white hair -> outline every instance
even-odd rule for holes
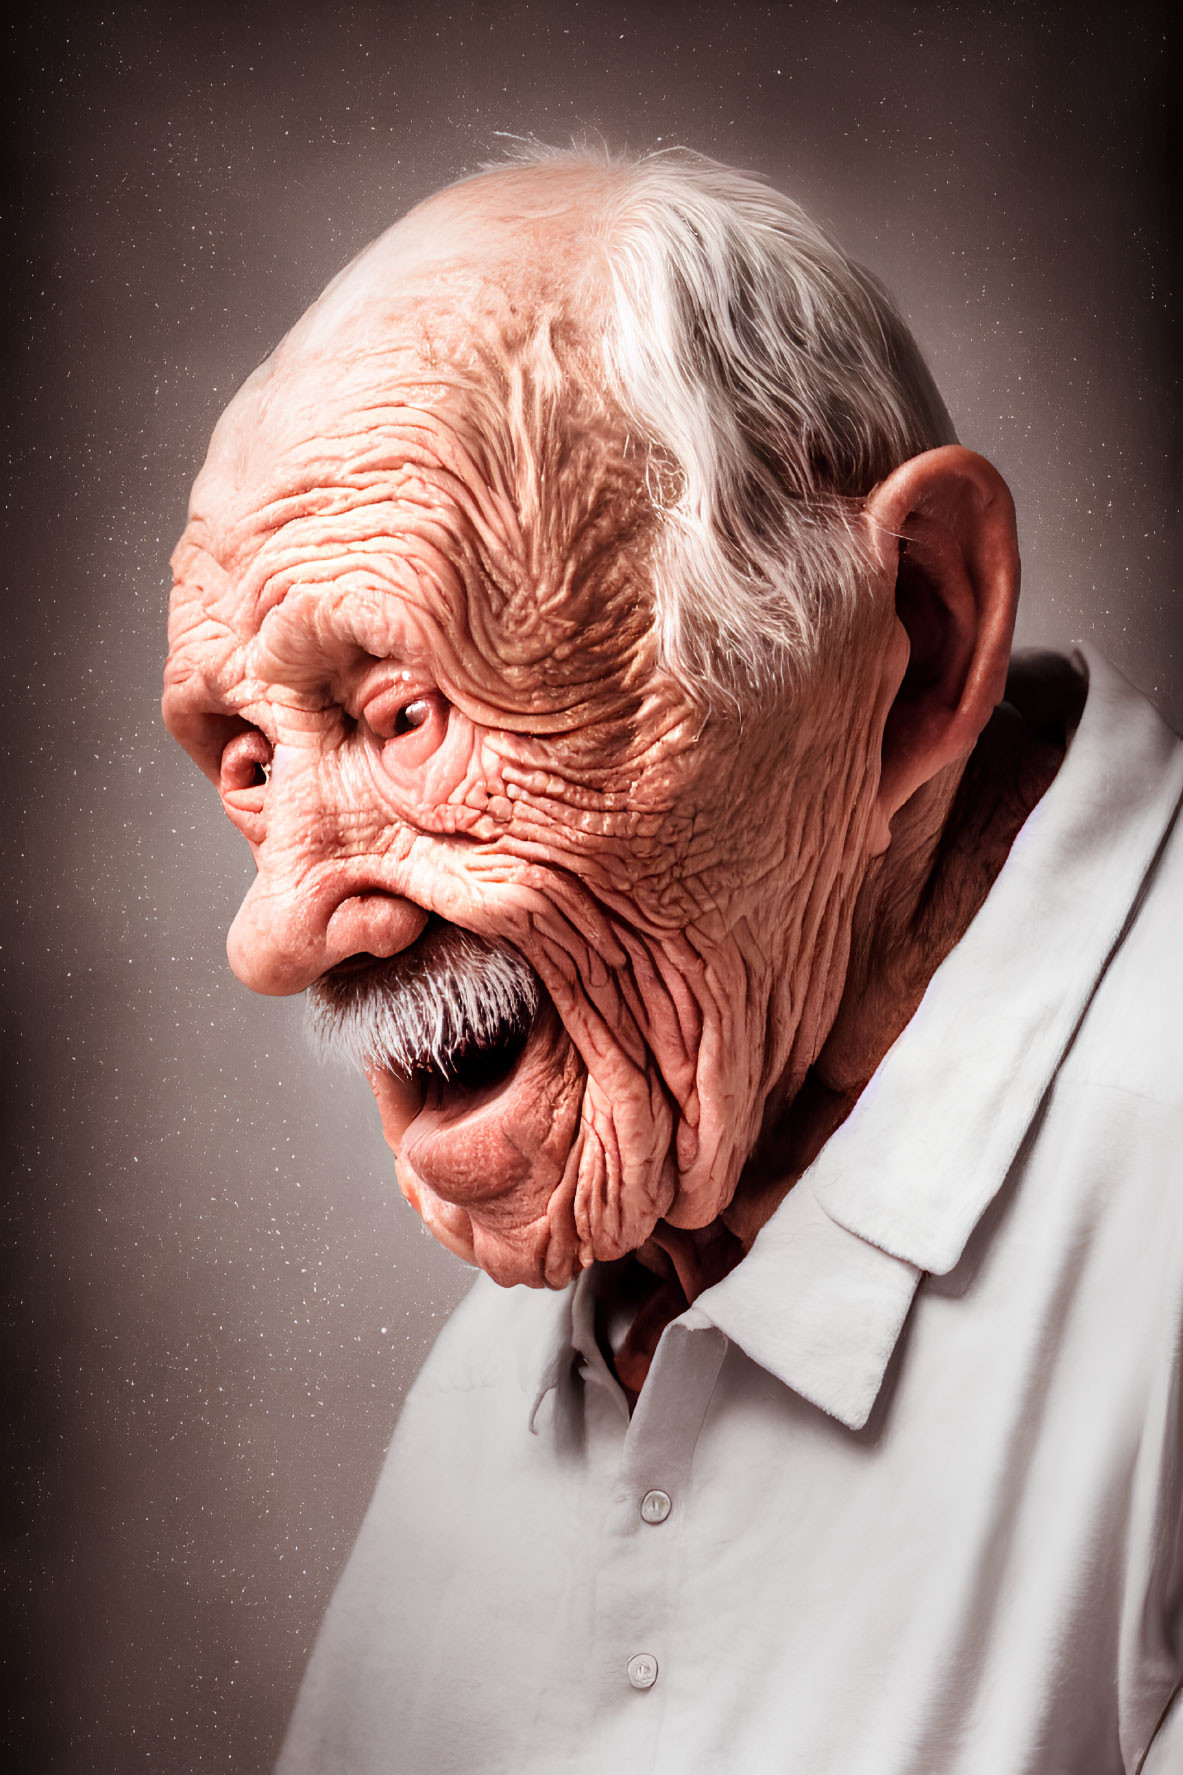
[[[947,412],[913,338],[885,288],[853,261],[795,204],[758,177],[681,148],[628,157],[600,148],[555,149],[527,140],[507,156],[515,165],[581,164],[610,171],[601,216],[613,300],[603,354],[609,384],[631,431],[647,445],[649,488],[658,527],[652,571],[657,635],[662,662],[690,688],[742,702],[771,685],[797,682],[813,665],[825,630],[854,616],[870,564],[857,520],[866,496],[895,466],[922,451],[957,440]]]
[[[493,1048],[514,1035],[523,1036],[539,1009],[537,977],[521,956],[507,946],[496,946],[458,927],[433,923],[413,946],[384,962],[376,960],[369,967],[327,973],[309,988],[306,1004],[307,1032],[319,1057],[367,1067],[387,1068],[404,1080],[426,1070],[453,1078],[472,1051]]]

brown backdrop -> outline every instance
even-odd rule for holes
[[[1170,396],[1164,327],[1173,285],[1164,247],[1167,67],[1162,13],[1149,5],[659,4],[514,0],[501,7],[441,4],[39,8],[16,43],[14,324],[6,331],[13,441],[8,478],[5,825],[14,882],[2,957],[10,1143],[11,1329],[2,1382],[11,1422],[14,1736],[22,1768],[56,1772],[267,1768],[319,1613],[358,1521],[405,1384],[467,1278],[400,1206],[365,1088],[318,1072],[304,1054],[298,1004],[252,1001],[225,970],[222,937],[249,865],[205,784],[164,739],[155,711],[168,552],[212,421],[232,390],[345,259],[414,200],[495,150],[497,130],[560,138],[584,124],[637,144],[681,141],[769,172],[893,285],[930,356],[964,440],[992,455],[1013,483],[1024,529],[1027,639],[1092,638],[1179,716],[1183,679],[1167,526]]]

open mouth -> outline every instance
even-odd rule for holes
[[[518,953],[432,917],[414,946],[389,959],[357,954],[328,973],[310,990],[308,1008],[312,1040],[322,1053],[388,1072],[399,1083],[417,1087],[437,1105],[453,1097],[487,1093],[505,1081],[525,1049],[544,997],[535,973]]]
[[[376,1098],[386,1139],[397,1159],[400,1188],[444,1243],[476,1261],[505,1283],[533,1278],[539,1261],[531,1242],[544,1237],[546,1205],[561,1180],[578,1136],[583,1072],[579,1055],[539,977],[519,953],[433,918],[415,944],[390,960],[358,955],[323,977],[308,992],[310,1032],[320,1052],[361,1064]],[[505,1228],[533,1227],[528,1237]]]
[[[506,1024],[489,1037],[464,1038],[440,1068],[429,1060],[415,1070],[416,1083],[440,1090],[457,1088],[463,1092],[482,1092],[502,1083],[514,1068],[529,1036],[529,1021]]]
[[[490,1031],[460,1033],[455,1042],[438,1060],[432,1055],[424,1055],[411,1072],[410,1082],[421,1085],[427,1093],[427,1101],[442,1107],[447,1099],[458,1094],[476,1094],[491,1091],[505,1082],[526,1047],[534,1019],[519,1013]]]
[[[517,951],[432,918],[415,944],[390,959],[358,954],[322,977],[306,995],[310,1033],[321,1053],[361,1065],[374,1095],[401,1192],[444,1245],[503,1284],[564,1286],[573,1272],[580,1243],[573,1208],[587,1070],[580,1052],[534,969]]]

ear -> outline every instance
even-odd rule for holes
[[[912,795],[947,766],[968,756],[1004,692],[1019,586],[1019,559],[1013,500],[998,471],[984,458],[959,446],[946,446],[908,460],[876,487],[864,507],[873,545],[887,575],[894,572],[896,633],[901,645],[888,651],[908,660],[885,723],[879,803],[887,822]]]

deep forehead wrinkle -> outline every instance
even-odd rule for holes
[[[257,476],[249,485],[229,486],[218,461],[212,462],[196,493],[184,546],[196,546],[241,580],[249,595],[251,579],[268,570],[265,561],[295,545],[317,553],[331,551],[335,539],[381,537],[396,545],[403,531],[413,534],[425,525],[436,532],[465,526],[499,534],[515,552],[521,552],[513,490],[496,485],[504,477],[490,473],[489,452],[482,447],[482,427],[447,414],[406,405],[405,398],[373,403],[364,413],[339,413],[318,435],[301,437],[278,457],[266,457]]]
[[[644,461],[606,393],[602,353],[604,291],[595,229],[555,182],[483,180],[435,199],[387,234],[338,280],[245,386],[223,417],[194,490],[191,521],[177,553],[178,604],[235,612],[230,627],[245,638],[298,586],[364,578],[416,606],[421,619],[469,645],[471,671],[484,693],[564,707],[587,671],[606,677],[641,644],[651,617],[645,567],[653,514],[645,490]]]
[[[496,608],[528,592],[537,609],[563,598],[570,583],[637,529],[646,509],[639,463],[629,461],[620,426],[599,402],[572,386],[551,395],[526,354],[500,365],[499,386],[469,382],[442,386],[432,411],[407,406],[397,390],[359,411],[339,398],[317,433],[302,426],[281,453],[255,452],[254,475],[243,485],[240,457],[214,450],[195,491],[192,518],[175,560],[179,579],[192,582],[191,565],[202,556],[217,563],[260,614],[272,605],[305,552],[310,560],[331,559],[336,549],[362,543],[394,556],[427,550],[484,582]]]
[[[377,361],[362,374],[357,365],[341,364],[335,373],[313,363],[286,374],[277,387],[252,377],[220,421],[191,497],[189,522],[231,538],[240,525],[274,527],[271,518],[284,501],[366,487],[375,475],[405,461],[453,466],[461,456],[485,455],[481,433],[498,415],[491,391],[458,376],[424,381],[419,366],[381,365]]]
[[[280,450],[296,428],[317,429],[324,401],[358,412],[385,390],[422,381],[439,400],[449,393],[502,392],[506,374],[514,365],[553,389],[567,376],[589,388],[603,383],[599,351],[609,285],[598,232],[585,217],[506,218],[483,213],[498,180],[432,199],[377,240],[305,313],[228,409],[214,438],[224,429]]]
[[[228,568],[286,517],[285,502],[310,496],[331,516],[333,490],[391,468],[387,444],[392,428],[406,436],[417,408],[436,457],[449,453],[448,432],[471,457],[471,480],[522,493],[521,448],[561,428],[560,404],[604,405],[600,344],[606,283],[594,194],[606,181],[598,175],[509,170],[439,193],[384,234],[336,279],[241,390],[218,423],[190,510],[197,541]]]
[[[329,360],[281,348],[284,361],[262,366],[231,404],[220,422],[193,492],[189,536],[230,571],[238,571],[254,551],[292,516],[318,510],[327,519],[356,502],[351,497],[415,466],[439,480],[439,492],[466,507],[495,506],[471,514],[477,524],[520,531],[542,514],[542,482],[558,468],[565,444],[576,429],[596,433],[607,463],[622,452],[619,421],[610,413],[582,331],[550,303],[530,310],[486,285],[483,311],[448,317],[433,294],[430,320],[414,306],[390,321],[402,335],[372,343],[360,354],[347,350]]]

